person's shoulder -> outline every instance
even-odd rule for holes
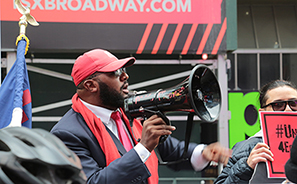
[[[250,151],[257,143],[262,142],[262,138],[260,137],[252,137],[246,140],[241,141],[235,144],[232,149],[234,153],[235,152],[241,152]]]
[[[83,121],[82,122],[84,121],[81,115],[82,114],[80,114],[76,112],[72,109],[71,109],[67,111],[64,115],[55,125],[52,129],[51,131],[58,129],[68,129],[74,126],[77,126],[77,124],[82,124],[79,122]]]
[[[244,145],[251,145],[259,143],[257,142],[262,142],[262,138],[260,137],[251,137],[247,139],[236,143],[233,147],[232,149],[243,146]]]

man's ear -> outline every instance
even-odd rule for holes
[[[264,109],[260,108],[259,111],[266,111]]]
[[[99,85],[96,81],[92,80],[86,80],[83,85],[84,85],[84,88],[88,91],[93,92],[97,92],[99,88]]]

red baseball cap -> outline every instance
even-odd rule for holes
[[[134,64],[135,60],[135,58],[134,57],[130,57],[122,59],[119,59],[109,52],[105,50],[99,49],[95,49],[85,53],[77,58],[73,66],[71,75],[76,86],[82,81],[89,76],[97,71],[100,72],[112,72],[117,70],[123,67],[123,66],[128,67]]]

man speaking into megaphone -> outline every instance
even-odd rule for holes
[[[127,81],[129,77],[125,69],[134,64],[135,58],[131,57],[122,59],[118,59],[108,51],[99,49],[95,49],[85,53],[77,58],[72,69],[71,75],[77,90],[72,99],[72,107],[54,127],[51,132],[57,136],[72,150],[77,154],[80,159],[84,171],[88,178],[87,183],[106,184],[146,183],[150,184],[154,184],[158,183],[158,159],[155,153],[155,149],[157,148],[162,159],[169,162],[179,160],[183,157],[184,143],[170,136],[175,127],[167,124],[162,118],[156,114],[151,116],[142,123],[136,119],[133,120],[133,126],[131,127],[128,119],[123,110],[124,104],[124,99],[128,97],[128,85]],[[188,169],[199,171],[208,166],[210,161],[218,162],[226,164],[231,154],[230,150],[221,146],[218,142],[208,145],[189,143],[186,158],[183,162],[167,165],[175,170]],[[158,144],[161,136],[169,136],[162,144]]]

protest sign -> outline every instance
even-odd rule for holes
[[[263,133],[263,140],[270,148],[274,156],[274,162],[268,161],[267,164],[267,168],[268,178],[285,178],[284,166],[287,160],[289,159],[291,146],[293,141],[296,136],[297,130],[297,113],[293,112],[274,112],[260,111],[260,118],[261,126]]]

